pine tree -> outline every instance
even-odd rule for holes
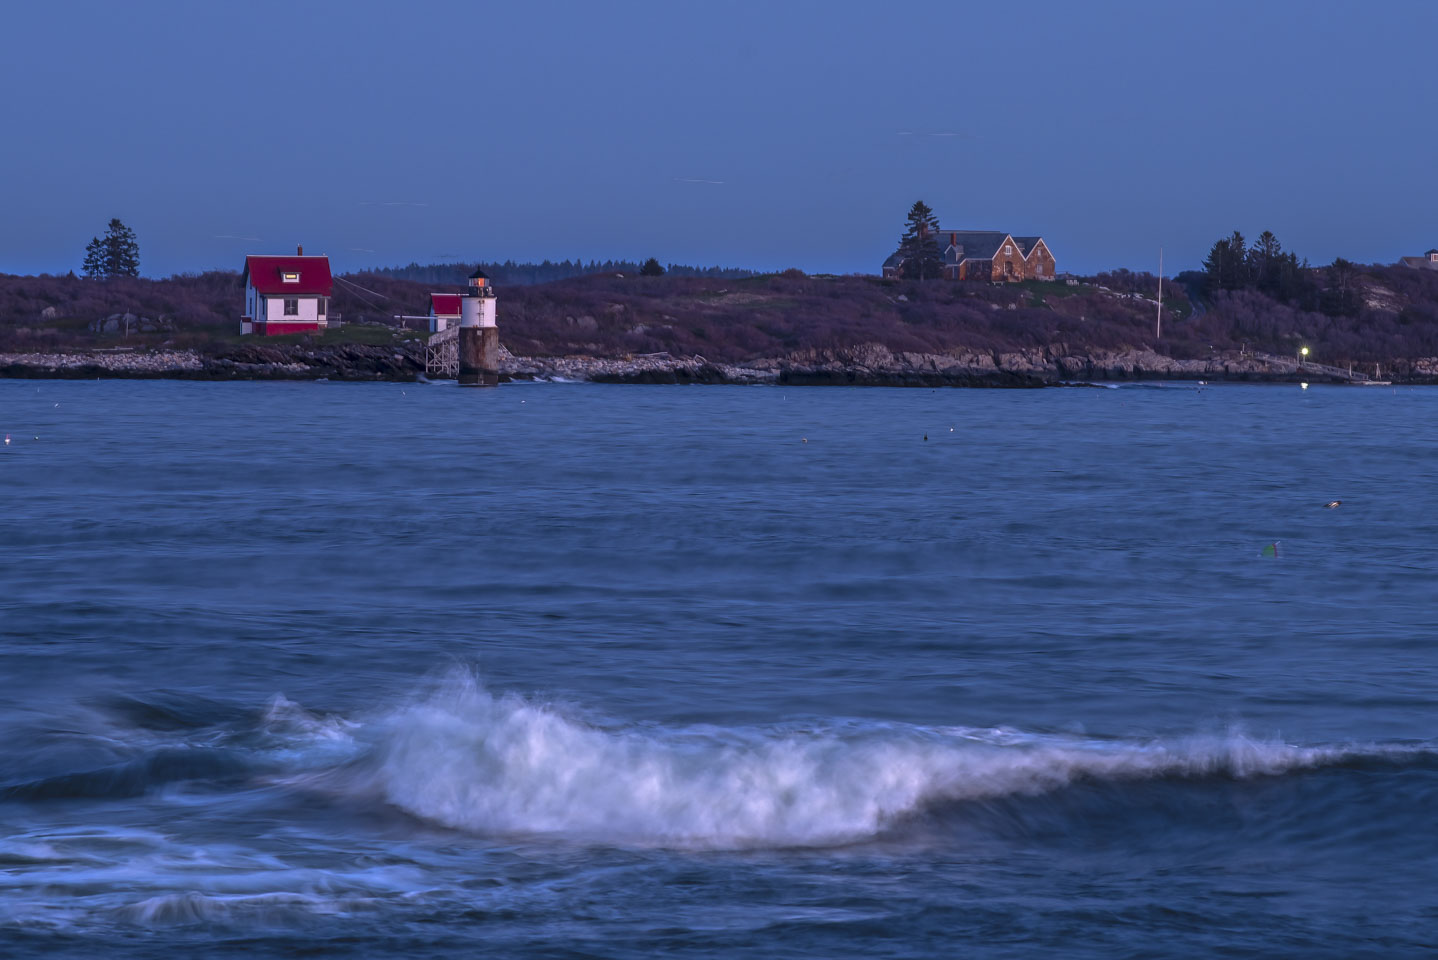
[[[104,279],[106,275],[105,268],[104,245],[99,237],[95,237],[87,244],[82,268],[84,276],[90,279]]]
[[[1239,231],[1235,230],[1228,241],[1232,255],[1228,262],[1228,271],[1224,278],[1224,288],[1230,290],[1243,289],[1249,285],[1249,272],[1245,238]]]
[[[1269,231],[1263,231],[1254,243],[1248,255],[1248,266],[1250,278],[1261,292],[1276,295],[1282,279],[1283,258],[1281,245],[1274,234]]]
[[[1209,254],[1203,263],[1205,275],[1205,291],[1211,293],[1223,289],[1223,280],[1227,271],[1227,265],[1232,253],[1228,239],[1224,238],[1215,242],[1212,246]]]
[[[105,236],[95,238],[87,245],[83,269],[86,276],[95,279],[109,279],[117,277],[136,277],[139,273],[139,248],[135,233],[116,217],[110,221]]]
[[[1303,310],[1317,310],[1319,290],[1312,277],[1307,260],[1300,262],[1296,254],[1289,251],[1282,258],[1276,297],[1284,302],[1292,304]]]
[[[1248,270],[1248,253],[1245,238],[1236,230],[1230,237],[1219,240],[1212,247],[1209,255],[1203,263],[1207,277],[1206,289],[1209,293],[1219,290],[1236,290],[1247,286]]]
[[[900,271],[906,278],[922,280],[940,276],[943,264],[937,241],[939,227],[937,218],[929,207],[920,199],[912,206],[906,218],[906,229],[900,241]]]
[[[111,277],[137,277],[139,273],[139,248],[135,233],[118,219],[111,219],[105,238],[107,275]]]
[[[653,277],[662,276],[665,272],[664,267],[658,262],[656,258],[651,257],[643,263],[639,270],[639,275],[647,277]]]

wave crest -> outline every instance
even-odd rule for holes
[[[550,835],[606,843],[713,848],[834,845],[870,839],[897,821],[937,804],[1047,792],[1083,779],[1273,775],[1358,758],[1405,751],[1397,747],[1302,747],[1250,739],[1240,735],[1142,743],[1019,734],[1008,731],[850,723],[760,728],[606,729],[568,716],[557,707],[511,695],[496,698],[469,677],[450,678],[435,694],[396,713],[387,720],[374,773],[375,785],[389,802],[423,818],[457,829],[492,834]]]

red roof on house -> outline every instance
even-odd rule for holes
[[[303,295],[332,296],[333,280],[327,256],[252,256],[246,256],[243,280],[254,287],[261,294],[272,295],[291,293]],[[282,278],[285,273],[298,273],[298,281],[287,282]]]
[[[435,316],[455,317],[461,315],[461,294],[431,293],[431,313]]]

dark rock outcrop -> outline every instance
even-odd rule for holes
[[[408,345],[376,346],[353,344],[316,346],[294,345],[277,346],[263,343],[247,343],[206,359],[205,369],[220,378],[286,379],[393,380],[413,380],[424,371],[423,348]]]

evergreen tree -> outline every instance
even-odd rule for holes
[[[118,219],[111,219],[104,239],[106,266],[108,277],[137,277],[139,273],[139,248],[135,233]]]
[[[139,248],[135,233],[115,217],[110,221],[105,236],[95,238],[87,245],[83,269],[86,276],[95,279],[109,279],[117,277],[136,277],[139,273]]]
[[[639,270],[640,276],[649,277],[655,277],[662,276],[665,272],[664,267],[658,262],[656,258],[651,257],[643,263]]]
[[[106,278],[104,251],[104,245],[99,237],[95,237],[87,244],[82,268],[84,276],[90,279],[102,279]]]
[[[931,209],[921,199],[912,206],[906,218],[906,229],[900,241],[900,271],[906,278],[922,280],[940,276],[943,268],[942,256],[939,251],[937,239],[939,229],[938,220]]]
[[[1247,267],[1248,253],[1245,239],[1239,231],[1235,231],[1231,236],[1215,242],[1204,265],[1207,276],[1206,288],[1209,293],[1219,290],[1237,290],[1247,285],[1248,271]]]
[[[1304,310],[1316,309],[1317,301],[1317,288],[1310,276],[1307,261],[1300,262],[1295,253],[1289,252],[1280,258],[1273,294],[1276,298]]]
[[[1232,256],[1228,263],[1229,270],[1224,279],[1224,288],[1231,290],[1242,289],[1249,285],[1250,277],[1245,239],[1239,231],[1235,230],[1229,239],[1229,247],[1232,252]]]
[[[1273,233],[1265,230],[1260,235],[1254,243],[1248,254],[1248,274],[1261,292],[1276,296],[1282,281],[1283,258],[1281,245]]]
[[[1313,273],[1306,256],[1300,263],[1299,254],[1291,253],[1284,260],[1283,268],[1284,284],[1288,301],[1301,310],[1319,310],[1319,286],[1313,278]]]
[[[1223,288],[1223,279],[1227,271],[1227,265],[1232,254],[1228,238],[1223,238],[1213,244],[1208,255],[1203,264],[1205,277],[1205,291],[1211,294]]]

